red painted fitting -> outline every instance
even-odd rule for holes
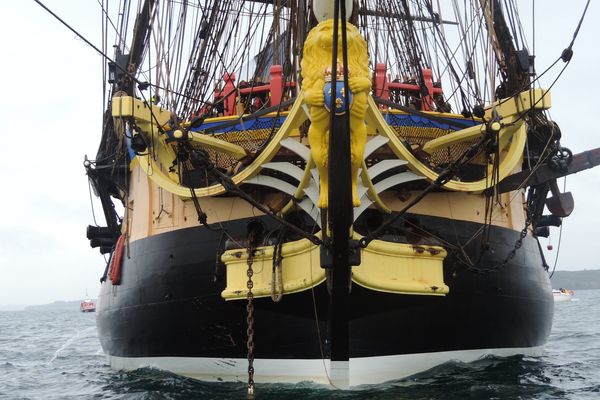
[[[428,95],[426,96],[422,96],[422,105],[421,110],[426,111],[431,111],[433,103],[433,96],[434,92],[433,81],[433,71],[427,68],[422,70],[423,77],[425,86],[426,86]]]
[[[272,65],[270,69],[270,86],[271,102],[270,106],[276,106],[281,102],[283,94],[283,80],[282,75],[283,69],[281,65]]]
[[[375,67],[375,96],[381,98],[385,100],[389,100],[389,92],[387,74],[387,67],[385,63],[377,63]]]
[[[235,89],[235,73],[224,73],[223,79],[225,83],[220,95],[225,96],[225,100],[223,101],[224,115],[227,116],[235,115],[236,111],[235,108],[237,93]]]

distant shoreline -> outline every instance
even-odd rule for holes
[[[596,289],[600,289],[600,269],[594,269],[592,270],[570,271],[555,271],[555,272],[551,279],[552,287],[556,289],[561,288],[565,288],[575,290]]]
[[[50,311],[69,311],[74,310],[79,311],[81,300],[72,300],[70,301],[56,301],[51,303],[35,305],[26,305],[16,304],[0,305],[0,311],[27,311],[31,310]],[[96,301],[94,298],[93,300],[95,303]]]
[[[564,288],[573,290],[600,289],[600,269],[585,269],[576,271],[556,271],[551,279],[553,289]],[[56,301],[51,303],[35,305],[12,304],[0,305],[0,311],[46,310],[79,310],[81,299],[77,300],[65,301]]]

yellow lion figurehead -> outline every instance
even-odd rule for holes
[[[331,75],[339,75],[344,69],[339,61],[343,59],[342,50],[341,33],[338,40],[337,66],[333,66],[333,20],[329,19],[320,23],[310,31],[304,44],[303,57],[301,65],[303,79],[302,88],[305,104],[309,105],[309,111],[311,123],[308,132],[308,137],[311,150],[311,155],[319,171],[319,181],[320,192],[317,207],[323,209],[328,207],[328,184],[329,180],[328,163],[329,145],[328,138],[330,122],[330,114],[324,106],[324,89],[326,79],[331,79]],[[367,137],[367,130],[365,122],[368,95],[371,85],[367,47],[367,43],[360,34],[357,27],[348,23],[346,27],[348,58],[348,80],[349,88],[353,93],[353,98],[349,113],[350,121],[350,150],[353,206],[357,207],[361,204],[358,192],[358,172],[361,166]]]
[[[304,44],[303,55],[301,66],[301,71],[303,79],[303,90],[314,89],[322,90],[324,84],[325,74],[325,70],[332,65],[332,53],[333,33],[334,21],[331,19],[320,23],[310,31]],[[349,71],[351,77],[364,77],[370,79],[369,64],[367,49],[367,43],[361,35],[357,27],[347,22],[348,63]],[[342,60],[341,22],[340,21],[338,40],[338,59]]]

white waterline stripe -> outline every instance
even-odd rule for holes
[[[349,385],[354,386],[366,384],[376,384],[413,375],[449,361],[471,362],[489,355],[505,357],[516,355],[539,356],[543,353],[543,346],[520,348],[481,349],[370,357],[351,358],[349,364]],[[187,357],[140,357],[133,358],[108,356],[111,367],[118,370],[131,370],[148,367],[166,370],[181,375],[206,381],[245,381],[247,377],[247,359]],[[255,359],[254,364],[255,370],[254,381],[261,383],[295,383],[306,381],[324,384],[329,384],[321,359]],[[329,361],[325,363],[329,374],[331,369]]]

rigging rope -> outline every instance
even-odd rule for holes
[[[556,269],[559,257],[562,240],[563,227],[563,223],[562,222],[559,231],[559,236],[557,246],[557,250],[551,274],[550,273],[549,278],[552,278]],[[565,175],[564,179],[563,188],[563,193],[567,192],[566,191],[566,181],[567,179]]]
[[[252,198],[249,194],[244,191],[228,176],[219,170],[213,165],[204,152],[193,149],[189,142],[181,142],[185,143],[186,149],[189,155],[192,165],[197,168],[203,168],[224,187],[226,191],[239,197],[270,217],[274,219],[279,223],[285,226],[299,235],[309,240],[314,244],[318,245],[322,244],[321,239],[315,235],[310,234],[285,220],[274,213],[264,205]]]
[[[272,301],[276,302],[280,302],[283,296],[284,288],[283,290],[282,263],[283,259],[282,252],[283,245],[285,241],[286,231],[283,227],[278,233],[277,239],[273,250],[272,265],[271,295]]]
[[[562,55],[561,57],[564,62],[567,62],[571,60],[573,53],[572,49],[575,41],[577,37],[582,24],[586,15],[588,7],[590,3],[590,0],[588,0],[585,7],[581,17],[575,30],[571,41],[568,47],[564,50]]]
[[[412,207],[423,199],[427,194],[449,182],[460,170],[460,169],[478,155],[480,149],[490,140],[490,136],[487,134],[482,136],[478,142],[471,145],[457,160],[453,162],[441,172],[436,179],[413,199],[401,210],[397,212],[372,233],[360,239],[358,245],[363,248],[367,247],[370,242],[380,236],[384,232],[386,228],[390,226],[406,213]]]

